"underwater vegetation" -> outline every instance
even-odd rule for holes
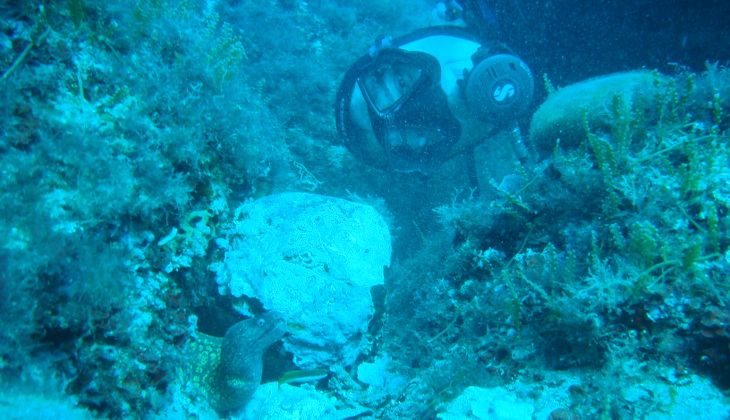
[[[40,369],[51,371],[66,391],[80,396],[83,406],[114,415],[150,410],[166,389],[182,357],[179,348],[192,330],[190,302],[195,285],[171,273],[205,253],[214,213],[221,212],[231,188],[255,189],[255,183],[287,158],[286,148],[270,113],[247,111],[265,108],[259,96],[236,74],[238,82],[232,84],[230,72],[244,57],[243,47],[230,27],[184,2],[90,3],[75,1],[54,4],[27,2],[17,8],[15,20],[4,20],[6,46],[3,87],[2,200],[3,322],[17,327],[3,331],[3,373],[32,388]],[[173,228],[180,232],[173,240],[160,242]]]
[[[184,346],[197,329],[219,336],[240,317],[216,293],[214,276],[207,268],[216,251],[210,245],[222,220],[243,200],[281,190],[314,190],[332,170],[325,164],[316,178],[308,168],[325,155],[339,162],[343,153],[322,138],[335,136],[330,120],[331,100],[321,92],[334,91],[338,72],[347,65],[343,55],[373,33],[374,20],[364,20],[361,15],[400,17],[388,11],[400,3],[363,8],[323,6],[315,20],[299,2],[258,2],[242,6],[233,2],[164,1],[88,1],[47,2],[31,0],[0,5],[0,152],[2,221],[0,225],[0,316],[5,327],[0,334],[0,377],[9,394],[35,392],[40,402],[74,395],[76,403],[100,417],[128,417],[170,408],[169,398],[183,393],[177,371],[189,358]],[[348,36],[324,30],[326,25],[348,31]],[[301,92],[309,97],[307,109],[301,108]],[[286,37],[267,28],[287,28]]]
[[[266,392],[314,393],[332,407],[352,409],[352,417],[430,418],[468,386],[496,386],[519,380],[541,384],[549,370],[575,372],[583,382],[571,389],[571,412],[586,418],[642,416],[649,404],[610,397],[622,386],[653,374],[674,385],[694,372],[709,376],[720,389],[730,388],[730,140],[730,70],[720,65],[668,74],[644,70],[636,95],[585,93],[545,86],[549,96],[535,115],[546,118],[545,130],[529,129],[536,155],[535,164],[519,167],[520,187],[506,190],[498,180],[488,180],[480,197],[466,192],[447,201],[464,179],[445,170],[430,180],[393,182],[389,174],[362,167],[338,144],[331,110],[339,77],[379,33],[403,33],[428,21],[429,9],[420,2],[221,1],[169,0],[48,2],[29,0],[0,5],[0,302],[0,413],[75,418],[218,417],[209,386],[221,360],[248,374],[267,383]],[[356,357],[358,366],[324,366],[296,371],[275,330],[247,353],[226,351],[253,328],[223,338],[231,325],[247,326],[229,296],[220,296],[211,265],[225,258],[218,242],[241,202],[285,191],[314,191],[371,203],[387,216],[395,239],[404,241],[418,212],[419,242],[406,257],[396,254],[384,286],[371,291],[376,312],[362,339],[369,351]],[[553,118],[565,93],[586,99],[556,123]],[[230,397],[233,407],[246,403],[251,390]],[[261,302],[250,301],[252,312],[261,317]]]
[[[439,255],[430,261],[421,255],[401,265],[389,297],[391,323],[384,326],[390,354],[399,354],[412,369],[430,371],[432,381],[418,392],[431,393],[434,403],[453,398],[465,384],[490,385],[508,383],[543,368],[589,372],[585,386],[598,391],[593,400],[582,391],[574,413],[591,418],[608,411],[620,416],[646,415],[640,406],[602,399],[664,365],[675,366],[680,376],[690,369],[708,374],[722,389],[730,386],[727,325],[730,265],[730,225],[727,218],[730,202],[730,143],[728,135],[728,95],[730,75],[727,69],[712,66],[702,74],[683,72],[670,78],[655,72],[639,72],[594,79],[553,92],[533,117],[533,141],[546,157],[535,166],[522,168],[525,181],[519,191],[504,190],[495,182],[488,200],[470,196],[435,209],[451,234],[433,241],[423,252]],[[627,93],[623,89],[637,78],[650,81]],[[564,100],[579,104],[573,113],[565,112]],[[604,89],[618,79],[621,89]],[[606,379],[616,375],[624,379],[619,383]],[[540,119],[551,120],[542,128]],[[451,374],[438,377],[444,369]],[[552,113],[565,114],[553,119]]]

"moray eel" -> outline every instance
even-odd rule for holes
[[[256,317],[238,322],[229,328],[223,338],[214,337],[199,333],[199,340],[191,343],[189,349],[193,361],[192,382],[208,399],[213,407],[220,413],[227,413],[243,407],[249,400],[260,383],[262,375],[264,350],[284,336],[286,323],[274,312],[267,312]]]

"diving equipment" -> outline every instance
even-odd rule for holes
[[[525,63],[500,44],[484,44],[463,28],[445,26],[426,28],[399,38],[384,38],[354,64],[346,74],[339,88],[336,107],[337,129],[347,148],[358,158],[372,166],[403,172],[430,172],[446,160],[474,145],[475,138],[481,140],[497,130],[509,126],[526,110],[532,99],[534,84],[530,70]],[[463,134],[466,127],[479,126],[479,133]]]

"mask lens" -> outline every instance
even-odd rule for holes
[[[438,163],[444,154],[443,148],[449,143],[445,133],[441,130],[436,128],[407,127],[398,129],[394,127],[386,130],[384,137],[387,142],[390,153],[390,161],[394,170],[401,172],[418,172],[429,173]]]
[[[386,167],[401,172],[416,172],[428,173],[445,160],[451,147],[459,139],[461,127],[450,111],[447,97],[440,85],[441,68],[438,60],[431,55],[421,52],[396,49],[382,49],[375,57],[369,56],[363,57],[363,63],[358,65],[353,94],[350,111],[356,103],[360,118],[356,123],[362,130],[362,137],[347,147],[355,150],[379,166]]]
[[[386,138],[389,142],[392,149],[402,148],[414,151],[419,151],[423,149],[427,146],[432,146],[443,141],[443,135],[438,129],[424,128],[409,128],[405,129],[392,129],[386,131]]]
[[[413,92],[419,84],[424,73],[422,69],[406,57],[399,57],[399,59],[386,62],[377,63],[368,71],[359,77],[358,83],[366,99],[377,113],[381,116],[395,111]]]

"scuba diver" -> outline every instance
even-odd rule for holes
[[[516,157],[524,164],[528,159],[529,152],[522,139],[516,120],[527,110],[533,97],[534,83],[529,67],[505,46],[484,38],[494,28],[495,17],[483,2],[446,0],[439,3],[436,10],[440,17],[451,22],[463,22],[467,27],[453,25],[429,27],[396,38],[382,37],[347,71],[338,90],[336,102],[336,116],[338,133],[351,153],[367,165],[399,172],[432,173],[439,165],[461,153],[469,159],[469,177],[474,187],[478,186],[473,150],[485,140],[504,130],[512,130],[512,148]]]

